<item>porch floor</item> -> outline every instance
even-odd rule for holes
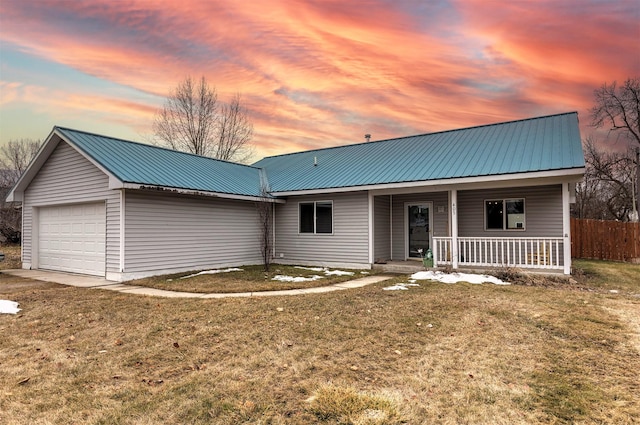
[[[425,268],[421,262],[417,261],[401,261],[397,260],[395,261],[388,261],[384,264],[373,264],[372,268],[375,270],[379,270],[385,273],[412,274],[423,270],[424,272]]]

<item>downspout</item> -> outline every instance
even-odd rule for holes
[[[125,215],[125,190],[124,188],[120,190],[120,222],[119,237],[120,241],[119,254],[119,269],[120,273],[124,273],[125,269]]]
[[[389,204],[390,211],[389,215],[390,235],[390,260],[393,260],[393,195],[391,194],[389,195],[390,199],[390,206]]]
[[[276,202],[272,203],[272,215],[271,219],[272,229],[272,245],[271,254],[272,260],[276,258]]]
[[[571,271],[571,249],[570,226],[570,208],[569,206],[570,202],[569,183],[562,183],[562,201],[563,223],[563,271],[565,275],[569,275]]]
[[[23,199],[21,209],[21,264],[21,268],[24,268],[24,243],[22,243],[22,239],[25,235],[24,228],[25,224],[24,215],[25,206],[24,197],[23,195]],[[32,233],[31,231],[32,247],[33,245],[33,223],[32,225]],[[31,263],[33,263],[33,254],[31,257]],[[33,210],[32,208],[32,224],[33,222]]]
[[[374,199],[373,195],[369,190],[368,195],[368,218],[369,236],[368,240],[369,246],[369,264],[372,265],[374,264],[374,250],[373,243],[374,245],[373,225],[374,217],[373,206],[374,204],[373,199]]]

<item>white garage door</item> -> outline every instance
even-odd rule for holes
[[[105,202],[97,203],[47,207],[40,208],[39,215],[39,231],[38,268],[102,276],[105,274],[105,232],[106,222]]]

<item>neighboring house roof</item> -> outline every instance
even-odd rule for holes
[[[542,171],[575,169],[577,174],[585,166],[576,112],[508,122],[386,140],[307,151],[264,158],[252,165],[266,169],[272,193],[365,186],[394,183],[443,180],[458,178],[527,173]]]

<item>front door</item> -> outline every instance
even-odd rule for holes
[[[406,208],[407,238],[407,258],[421,258],[431,246],[431,203],[422,203],[420,204],[407,204]]]

